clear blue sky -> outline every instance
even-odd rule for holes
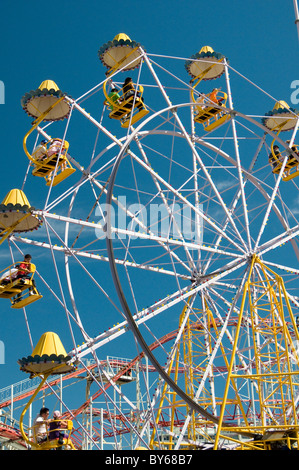
[[[37,88],[45,78],[51,78],[65,91],[75,98],[81,95],[103,79],[105,70],[98,59],[97,52],[101,45],[114,38],[116,34],[123,32],[142,44],[148,52],[188,58],[204,45],[209,45],[229,58],[230,64],[240,72],[279,99],[290,101],[291,81],[299,79],[298,60],[298,39],[294,19],[293,1],[289,0],[251,0],[246,2],[237,0],[211,0],[207,2],[199,0],[150,0],[101,2],[97,0],[78,1],[56,0],[47,3],[34,0],[28,2],[1,0],[1,18],[0,79],[5,83],[5,104],[0,105],[0,132],[1,146],[0,201],[13,187],[21,187],[28,163],[22,147],[23,137],[29,128],[31,121],[21,108],[20,101],[24,93]],[[31,352],[22,311],[12,311],[4,299],[0,304],[0,339],[5,345],[5,364],[0,366],[0,388],[27,377],[18,370],[17,359]],[[42,331],[62,329],[53,303],[37,303],[27,310],[34,342],[38,340]],[[38,207],[42,206],[45,196],[42,185],[26,184],[25,193],[32,205]],[[241,87],[235,93],[243,112],[253,112],[256,105],[260,113],[260,103],[249,101]],[[9,261],[8,244],[4,243],[0,248],[0,261],[4,268]],[[44,278],[55,276],[41,269],[42,256],[39,252],[36,263]],[[61,331],[66,350],[72,347],[69,336]],[[90,298],[90,307],[99,300]]]

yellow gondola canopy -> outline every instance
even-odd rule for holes
[[[40,85],[38,89],[25,94],[21,100],[21,106],[30,117],[38,118],[60,99],[69,95],[62,92],[53,80],[45,80]],[[49,111],[43,120],[46,121],[55,121],[62,120],[68,116],[71,108],[69,103],[63,99]]]
[[[36,229],[40,226],[42,222],[40,218],[32,213],[36,209],[31,206],[23,191],[18,189],[12,189],[6,196],[0,205],[0,229],[6,229],[13,227],[12,233],[28,232]]]
[[[139,50],[140,44],[136,42],[131,40],[125,33],[121,33],[117,35],[116,34],[115,38],[102,46],[101,47],[98,52],[98,56],[101,61],[106,68],[111,69],[115,67],[119,64],[124,70],[131,70],[136,68],[140,65],[141,59],[140,51]]]
[[[67,355],[64,347],[58,335],[53,332],[47,332],[42,335],[32,353],[32,354],[17,361],[21,370],[35,375],[50,374],[56,375],[70,372],[75,369],[75,365],[67,363],[71,360],[71,356]]]
[[[281,100],[282,101],[277,101],[273,109],[265,114],[266,117],[262,118],[262,124],[266,127],[271,130],[284,131],[292,130],[295,126],[299,115],[299,110],[290,107],[286,102]]]
[[[209,46],[203,46],[199,52],[191,56],[190,59],[185,62],[185,68],[190,76],[191,75],[193,79],[204,74],[202,80],[210,80],[215,79],[221,76],[225,69],[225,56],[221,54],[216,52]],[[205,73],[209,67],[211,69],[206,73]],[[217,64],[213,65],[214,62],[218,62]]]

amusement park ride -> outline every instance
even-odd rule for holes
[[[297,191],[299,162],[296,140],[299,122],[299,112],[281,100],[273,102],[271,111],[262,110],[260,120],[243,113],[233,107],[229,61],[207,45],[185,62],[185,69],[179,77],[137,43],[123,33],[99,48],[98,57],[107,71],[103,81],[75,101],[51,80],[43,80],[39,88],[24,95],[21,102],[23,110],[35,120],[22,141],[31,171],[27,178],[46,185],[44,209],[31,207],[23,188],[10,190],[0,206],[1,245],[22,254],[24,244],[34,251],[51,253],[61,288],[61,296],[38,292],[43,280],[43,267],[27,261],[14,261],[0,273],[0,302],[10,300],[12,309],[22,309],[29,326],[31,305],[36,301],[42,311],[45,299],[58,300],[68,319],[73,347],[67,354],[58,334],[50,331],[43,333],[29,355],[18,360],[21,371],[30,375],[19,386],[1,390],[0,440],[3,448],[28,449],[126,449],[201,450],[209,449],[264,450],[299,447],[299,392],[298,273],[299,250],[296,242],[299,231],[297,213],[289,203],[291,191]],[[90,160],[84,168],[72,143],[73,122],[79,114],[98,133]],[[54,429],[60,433],[52,437],[47,426],[42,438],[32,420],[32,406],[37,410],[51,397],[57,399],[62,415]],[[86,309],[86,292],[101,306],[101,316],[94,312],[94,325],[90,324]],[[88,103],[96,97],[104,104],[100,120],[88,113]],[[115,350],[128,352],[130,359],[115,356]],[[126,224],[117,224],[116,212],[125,216]],[[64,238],[52,227],[52,221],[63,228]],[[57,121],[67,125],[56,135]],[[36,144],[30,149],[28,139],[34,135]],[[48,135],[49,126],[56,133],[54,138]],[[82,278],[84,293],[76,284]],[[75,394],[80,403],[71,404]],[[23,410],[15,417],[20,402]],[[110,274],[114,282],[104,283]]]

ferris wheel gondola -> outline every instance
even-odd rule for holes
[[[297,146],[292,143],[289,150],[279,151],[279,147],[276,142],[275,137],[271,144],[271,152],[269,158],[270,163],[273,169],[273,174],[279,174],[283,166],[283,173],[282,177],[283,181],[289,181],[298,176],[299,174],[299,156]],[[285,101],[278,101],[275,105],[272,111],[266,113],[262,121],[265,126],[279,136],[281,132],[290,131],[295,129],[298,127],[299,117],[299,111],[289,106]]]
[[[132,125],[136,124],[139,120],[146,116],[149,112],[144,103],[143,94],[143,86],[139,85],[137,86],[133,85],[132,79],[128,76],[125,80],[122,89],[118,89],[111,85],[111,77],[120,70],[123,72],[137,68],[141,65],[143,52],[140,44],[133,41],[126,35],[122,33],[116,36],[113,41],[103,45],[98,52],[98,56],[105,67],[107,67],[107,75],[109,78],[104,82],[103,89],[105,97],[105,103],[109,109],[109,118],[119,120],[123,128],[127,128]],[[109,92],[106,87],[110,88]]]
[[[196,105],[194,108],[194,122],[202,124],[206,132],[210,132],[219,127],[230,119],[230,114],[226,111],[227,99],[227,93],[223,92],[219,89],[215,88],[206,94],[196,92],[196,89],[202,81],[208,81],[218,79],[225,71],[225,66],[228,60],[221,54],[216,52],[209,46],[203,46],[199,53],[195,54],[189,60],[185,62],[185,67],[187,71],[192,78],[190,82],[192,86],[191,93],[191,99]]]
[[[47,379],[52,375],[61,374],[65,374],[75,369],[74,364],[68,364],[71,358],[67,354],[58,335],[52,332],[46,332],[40,338],[31,355],[18,360],[21,370],[25,372],[30,373],[31,377],[37,376],[41,377],[40,383],[32,396],[26,405],[21,415],[20,428],[24,440],[29,447],[35,450],[55,450],[64,448],[74,450],[75,448],[71,439],[71,434],[73,427],[73,423],[70,419],[66,421],[59,419],[51,421],[54,426],[49,428],[56,431],[54,433],[47,429],[47,425],[43,427],[37,422],[30,430],[30,435],[25,431],[23,422],[25,414],[39,391],[44,385]],[[41,427],[43,431],[41,434]]]
[[[61,91],[56,83],[51,80],[46,80],[41,83],[38,89],[25,94],[21,101],[22,107],[27,114],[35,118],[32,127],[26,134],[23,140],[23,148],[33,167],[32,175],[45,178],[48,186],[50,185],[55,186],[75,172],[75,170],[71,165],[67,156],[68,142],[62,140],[58,138],[45,142],[42,146],[45,151],[41,151],[40,145],[31,155],[27,148],[27,140],[29,136],[39,125],[43,121],[48,122],[54,122],[63,120],[68,118],[71,109],[69,101],[66,99],[67,95]],[[47,148],[48,143],[50,148]]]

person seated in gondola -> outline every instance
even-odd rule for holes
[[[121,98],[120,96],[117,88],[112,88],[108,96],[109,100],[109,102],[105,100],[104,104],[109,107],[107,108],[111,111],[116,108],[121,104]]]
[[[16,266],[18,270],[15,279],[19,279],[19,284],[25,284],[25,279],[30,279],[32,285],[29,288],[29,295],[33,295],[35,291],[37,293],[35,281],[36,280],[32,279],[33,271],[31,265],[31,260],[32,258],[30,254],[25,254],[24,259],[20,264],[16,265]],[[13,302],[17,302],[21,300],[21,293],[18,293]]]
[[[291,147],[291,149],[295,154],[299,156],[298,146],[299,145],[295,144]]]
[[[60,148],[62,156],[65,152],[65,148],[64,144],[61,150],[61,146],[62,141],[57,138],[55,138],[49,141],[49,142],[45,140],[42,140],[40,144],[36,149],[33,154],[33,157],[35,161],[39,164],[45,160],[47,160],[51,157],[55,156],[58,157],[60,150]],[[51,160],[54,164],[57,160],[57,158],[54,158]],[[49,148],[47,148],[47,144],[49,144]],[[50,164],[49,162],[46,164]]]
[[[279,158],[281,154],[278,145],[274,145],[273,148],[273,154],[271,150],[271,152],[269,155],[269,161],[274,169],[276,168],[279,163],[280,159],[281,158]]]
[[[33,427],[34,431],[34,439],[36,443],[40,444],[46,441],[47,441],[49,419],[49,409],[45,407],[42,407],[39,414],[37,416],[34,421]]]
[[[18,265],[17,266],[18,269],[16,278],[19,279],[29,278],[31,273],[31,260],[32,258],[30,254],[27,254],[24,256],[24,260]]]
[[[108,95],[109,101],[105,100],[104,103],[108,108],[110,112],[114,111],[114,116],[122,116],[124,111],[120,108],[123,98],[121,97],[117,88],[113,87]]]
[[[61,154],[63,153],[65,149],[63,145],[62,148],[61,147],[61,140],[59,139],[53,139],[50,141],[50,145],[48,150],[47,155],[48,158],[54,155],[58,157],[60,150],[61,149]]]
[[[1,286],[5,286],[12,283],[16,278],[18,270],[17,268],[12,268],[4,273],[1,277],[0,280],[0,284]]]
[[[140,92],[136,91],[131,77],[127,77],[124,82],[123,86],[122,86],[124,102],[130,99],[131,96],[132,98],[133,99],[128,102],[130,103],[126,103],[124,107],[127,108],[131,109],[133,105],[134,99],[134,95],[139,98],[136,102],[136,107],[137,107],[139,111],[145,109],[143,105],[143,97],[141,97]]]
[[[33,156],[36,161],[41,161],[47,158],[47,148],[46,146],[47,142],[46,140],[42,140],[35,150]]]
[[[4,274],[0,280],[1,285],[7,285],[18,279],[20,279],[20,283],[24,283],[24,279],[29,279],[30,278],[32,274],[31,269],[31,255],[28,254],[24,256],[24,261],[19,264],[14,265],[14,267],[8,271],[4,273]]]
[[[47,154],[47,158],[54,157],[47,164],[52,166],[56,166],[56,163],[60,152],[59,162],[61,159],[62,163],[59,165],[62,171],[64,171],[67,167],[67,161],[61,157],[66,153],[66,149],[64,145],[61,147],[62,141],[59,139],[52,139],[50,142],[49,148]],[[51,181],[53,173],[52,171],[48,176],[48,181]]]
[[[59,445],[56,450],[58,450],[62,449],[63,441],[65,437],[65,432],[64,434],[63,429],[66,429],[67,427],[65,420],[61,420],[61,415],[60,411],[56,410],[53,414],[53,418],[54,419],[49,422],[49,441],[56,440]]]
[[[218,91],[222,90],[220,89],[214,88],[210,94],[209,95],[209,100],[216,104],[217,105],[222,106],[223,104],[222,102],[224,98],[219,98],[217,97]]]
[[[196,100],[196,103],[200,109],[205,109],[207,106],[207,98],[205,94],[201,93],[200,94]]]
[[[288,164],[290,166],[295,166],[299,165],[299,155],[298,146],[297,144],[293,144],[291,148],[290,148],[292,152],[296,154],[297,157],[298,155],[298,160],[295,160],[297,159],[292,156],[294,155],[289,155]],[[289,140],[285,142],[288,144],[290,144],[290,140]]]

